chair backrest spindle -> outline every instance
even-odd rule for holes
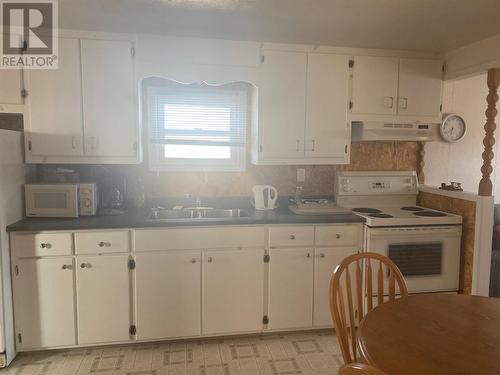
[[[330,305],[332,317],[345,363],[348,364],[357,360],[358,355],[355,326],[360,323],[365,314],[372,310],[375,298],[374,292],[377,294],[376,302],[378,305],[383,304],[385,294],[392,302],[396,297],[396,283],[401,297],[408,296],[406,283],[399,269],[390,259],[380,254],[367,252],[355,254],[344,259],[334,271],[330,285]],[[388,280],[386,285],[384,269],[388,269]],[[372,270],[372,261],[379,262]],[[385,285],[389,286],[387,293],[383,290]],[[352,273],[349,268],[352,264],[355,268]],[[374,291],[373,282],[377,284]],[[366,270],[363,276],[362,269]]]

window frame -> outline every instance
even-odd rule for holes
[[[166,85],[156,83],[148,84],[146,83],[144,88],[145,98],[147,136],[146,137],[149,154],[149,158],[148,162],[150,171],[160,172],[177,171],[186,171],[241,172],[246,170],[246,166],[248,135],[247,133],[248,127],[249,107],[248,103],[249,93],[249,89],[236,89],[229,87],[225,88],[226,84],[214,86],[194,83],[185,85],[184,90],[192,86],[194,90],[207,89],[222,90],[237,96],[239,101],[239,107],[241,110],[239,117],[243,117],[242,121],[243,129],[243,144],[240,146],[233,146],[229,145],[231,156],[229,159],[212,159],[202,158],[198,159],[168,158],[164,157],[165,149],[165,144],[152,142],[151,134],[151,130],[156,128],[155,119],[155,96],[159,94],[166,89],[171,89],[171,85],[184,85],[170,80],[164,80],[169,83]],[[238,125],[231,122],[230,127]]]

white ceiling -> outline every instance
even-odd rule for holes
[[[135,33],[146,33],[290,43],[301,43],[359,47],[446,51],[500,33],[500,0],[59,0],[60,28]]]

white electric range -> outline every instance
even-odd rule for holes
[[[462,220],[461,216],[417,206],[416,201],[418,193],[418,180],[415,172],[394,172],[378,171],[376,172],[337,172],[335,190],[338,205],[349,208],[356,214],[365,218],[363,251],[377,252],[387,256],[396,263],[405,277],[409,291],[413,293],[447,291],[458,291],[459,279]]]

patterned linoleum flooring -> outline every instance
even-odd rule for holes
[[[222,338],[132,345],[31,353],[24,353],[18,356],[9,368],[0,371],[1,375],[76,375],[82,374],[105,375],[290,375],[336,375],[342,362],[342,358],[335,335],[332,331],[274,334],[229,338]]]

